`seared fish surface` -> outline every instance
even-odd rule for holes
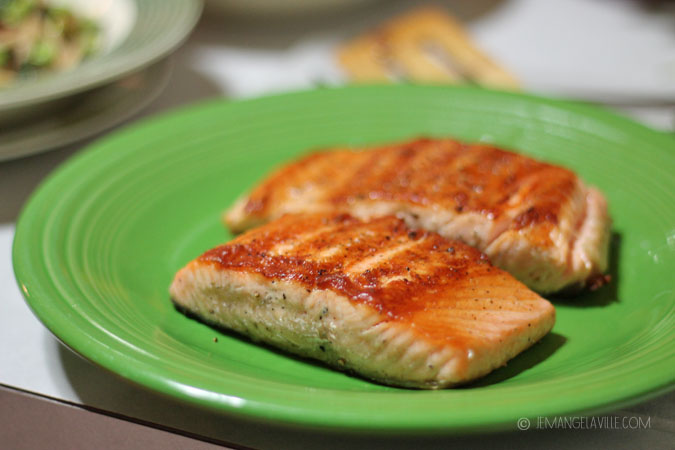
[[[493,263],[540,293],[575,290],[604,281],[607,261],[610,222],[605,199],[599,191],[586,185],[570,170],[483,144],[467,144],[449,139],[419,139],[414,141],[364,150],[342,149],[310,154],[277,170],[233,206],[224,216],[225,223],[236,233],[275,219],[287,213],[307,213],[343,211],[362,219],[393,214],[404,219],[409,226],[437,232],[449,239],[458,239],[486,253]]]
[[[171,299],[180,309],[188,311],[208,323],[221,326],[296,354],[320,360],[338,369],[356,372],[365,377],[390,385],[431,389],[447,387],[475,379],[502,365],[547,334],[555,322],[554,307],[507,273],[491,265],[484,254],[458,241],[449,241],[436,233],[409,229],[403,220],[390,216],[363,221],[348,215],[289,215],[250,231],[225,244],[206,252],[178,272],[170,288]]]

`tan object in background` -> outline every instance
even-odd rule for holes
[[[511,89],[518,89],[518,82],[514,77],[494,62],[473,44],[468,34],[459,22],[443,10],[432,8],[422,8],[393,19],[379,28],[358,37],[339,49],[338,58],[342,66],[355,81],[385,81],[400,80],[434,82],[472,82],[487,86]]]

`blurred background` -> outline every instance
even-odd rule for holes
[[[392,19],[431,5],[452,15],[466,30],[472,43],[518,80],[522,91],[611,105],[658,128],[672,130],[674,125],[673,104],[675,100],[675,5],[671,2],[656,2],[592,0],[488,0],[466,1],[456,0],[431,2],[360,0],[301,1],[279,2],[259,0],[251,2],[228,0],[210,0],[193,36],[178,53],[174,86],[184,91],[185,97],[221,95],[240,97],[325,84],[341,84],[352,80],[336,58],[337,49],[354,38],[377,29]]]
[[[67,351],[50,336],[45,346],[45,330],[29,312],[15,284],[11,260],[11,249],[17,217],[30,192],[53,170],[93,140],[136,122],[196,102],[214,99],[233,100],[289,91],[361,83],[405,83],[468,84],[597,104],[667,133],[675,133],[675,2],[651,0],[451,0],[423,2],[409,0],[135,0],[0,0],[0,284],[6,309],[2,314],[11,326],[0,326],[0,341],[5,342],[4,357],[18,365],[2,364],[0,383],[76,403],[65,373],[47,371],[66,361],[78,382],[102,403],[121,404],[113,392],[131,390],[130,399],[138,392]],[[92,379],[104,376],[113,388],[109,394]],[[672,413],[672,398],[661,405],[663,416]],[[617,443],[626,435],[613,434]]]
[[[425,2],[398,0],[207,0],[205,4],[195,0],[2,0],[3,18],[0,37],[0,161],[51,150],[101,132],[145,110],[145,115],[206,98],[242,98],[277,92],[356,82],[403,82],[470,83],[609,105],[658,129],[674,130],[675,74],[675,3],[667,1],[605,0],[453,0]]]
[[[671,133],[675,128],[675,2],[651,0],[452,0],[424,2],[397,0],[61,0],[0,0],[0,162],[0,191],[12,190],[15,194],[6,200],[0,219],[11,221],[36,183],[57,164],[93,138],[124,123],[201,100],[217,98],[236,99],[287,91],[365,82],[385,83],[416,82],[477,85],[595,103],[632,117],[649,126]]]

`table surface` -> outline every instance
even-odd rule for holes
[[[650,418],[650,428],[643,430],[540,430],[473,436],[400,438],[388,436],[348,435],[315,430],[309,431],[249,421],[203,410],[156,394],[131,384],[75,355],[55,339],[30,312],[17,288],[11,266],[11,247],[16,219],[25,200],[49,172],[85,146],[86,142],[36,156],[0,163],[0,384],[59,400],[159,425],[230,445],[260,448],[304,448],[308,445],[336,448],[356,445],[371,448],[447,447],[453,445],[498,448],[517,445],[524,448],[567,447],[667,448],[672,444],[675,433],[675,395],[671,394],[616,412],[611,415]],[[202,99],[217,97],[239,98],[286,90],[310,87],[317,83],[339,83],[343,79],[332,58],[336,43],[384,17],[411,6],[409,2],[394,1],[307,20],[288,18],[283,20],[224,17],[208,10],[191,37],[174,56],[174,71],[166,91],[138,117],[148,116]],[[537,12],[533,1],[520,0],[511,2],[476,2],[473,9],[463,6],[459,13],[466,21],[479,43],[491,51],[500,51],[498,35],[516,19],[541,26],[542,17],[552,15],[550,10]],[[530,60],[511,49],[506,58],[533,90],[558,95],[579,95],[589,88],[588,74],[580,73],[566,85],[560,79],[543,81]],[[673,132],[675,112],[672,102],[652,100],[635,105],[626,103],[612,107],[656,128]],[[604,26],[614,29],[612,21],[641,23],[652,30],[653,20],[664,20],[623,1],[622,6],[615,8]],[[586,0],[566,2],[567,8],[559,16],[575,14],[573,9],[585,6]],[[0,402],[0,418],[6,412],[11,402]],[[671,53],[675,62],[675,42],[673,38]],[[662,38],[650,36],[655,43]]]

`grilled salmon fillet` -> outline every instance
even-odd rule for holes
[[[178,272],[170,288],[171,297],[175,305],[210,324],[218,325],[299,355],[320,360],[338,369],[354,372],[382,383],[398,386],[433,389],[451,386],[479,377],[504,364],[548,333],[555,322],[554,307],[504,271],[492,266],[484,254],[458,241],[450,241],[436,233],[409,229],[403,220],[390,216],[364,221],[348,215],[286,215],[203,254]]]
[[[466,144],[450,139],[418,139],[413,141],[367,149],[340,149],[310,154],[277,170],[234,205],[224,216],[225,223],[236,233],[272,220],[286,213],[308,213],[342,211],[363,219],[393,214],[404,219],[409,226],[437,232],[447,238],[460,240],[486,253],[495,265],[507,271],[537,292],[575,291],[603,280],[607,265],[610,220],[605,199],[599,191],[587,185],[570,170],[484,144]]]

